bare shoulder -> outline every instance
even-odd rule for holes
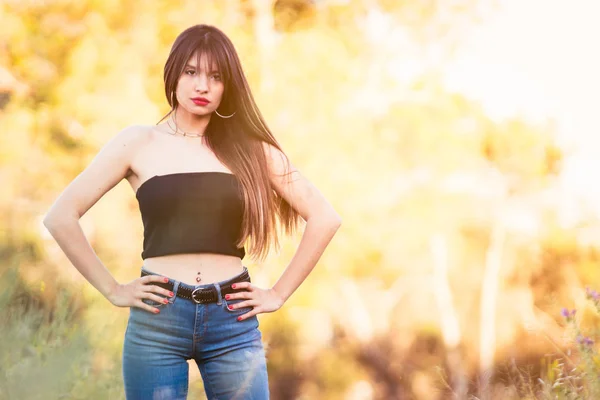
[[[293,172],[298,172],[289,159],[286,154],[275,146],[269,143],[263,141],[262,143],[264,152],[271,175],[275,175],[278,176],[292,173]]]
[[[116,142],[123,146],[128,147],[135,149],[139,147],[139,146],[143,146],[151,141],[155,133],[150,125],[131,125],[124,128],[120,131],[112,138],[111,142]]]
[[[155,140],[157,133],[151,125],[140,125],[131,125],[124,128],[115,135],[105,146],[101,151],[118,158],[127,163],[127,168],[126,177],[135,172],[133,166],[138,158],[143,154],[145,149]]]

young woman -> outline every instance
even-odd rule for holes
[[[155,126],[133,126],[126,128],[109,141],[85,170],[71,182],[49,210],[44,223],[69,259],[85,278],[115,306],[131,308],[123,347],[123,376],[127,399],[185,399],[188,391],[188,359],[194,359],[200,369],[208,399],[267,399],[269,395],[265,356],[256,314],[277,311],[307,277],[341,224],[340,217],[321,194],[289,161],[264,121],[254,101],[233,44],[224,33],[212,26],[196,25],[182,32],[174,42],[164,69],[165,92],[171,111]],[[138,201],[144,228],[141,277],[125,284],[117,282],[97,257],[83,233],[78,220],[107,192],[124,178],[128,180]],[[272,245],[278,246],[277,229],[280,225],[289,233],[297,226],[300,217],[307,222],[297,253],[272,288],[261,288],[251,283],[248,271],[242,262],[247,250],[255,260],[263,260]]]

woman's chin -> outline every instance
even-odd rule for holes
[[[213,112],[213,110],[203,109],[199,107],[195,107],[191,109],[186,107],[185,110],[188,113],[194,116],[195,117],[206,117],[210,116]]]

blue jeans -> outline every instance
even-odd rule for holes
[[[194,359],[201,373],[208,399],[264,400],[269,398],[268,381],[265,354],[256,316],[238,322],[236,317],[249,311],[252,307],[233,310],[229,310],[227,306],[244,300],[225,300],[220,294],[220,287],[225,281],[212,284],[194,286],[170,279],[174,284],[173,292],[175,296],[169,299],[169,304],[162,304],[144,298],[144,302],[160,309],[159,313],[155,314],[136,307],[131,307],[123,348],[123,374],[126,399],[133,400],[186,399],[188,390],[188,359]],[[215,286],[219,294],[217,303],[201,304],[176,296],[178,288],[183,286],[193,288]],[[154,273],[142,267],[147,272]]]

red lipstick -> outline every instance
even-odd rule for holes
[[[211,102],[207,99],[202,97],[197,97],[191,99],[196,105],[205,106]]]

